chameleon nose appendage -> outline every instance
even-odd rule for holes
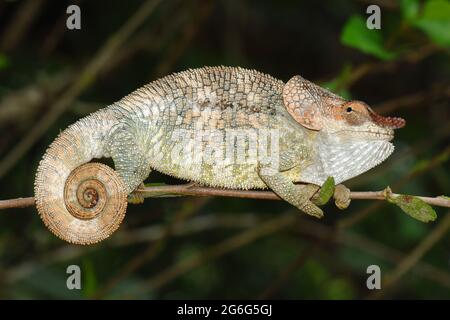
[[[371,110],[370,115],[370,116],[375,123],[380,126],[392,129],[399,129],[405,126],[406,122],[403,118],[395,117],[388,117],[382,116],[372,111]]]
[[[120,225],[125,215],[127,204],[127,195],[124,183],[113,169],[103,164],[97,163],[88,163],[75,168],[66,179],[63,194],[63,199],[59,199],[49,188],[45,192],[45,186],[42,186],[43,193],[47,193],[45,197],[37,197],[36,202],[39,214],[46,226],[58,237],[71,243],[88,245],[99,242],[109,237]]]

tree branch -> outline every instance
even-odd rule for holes
[[[226,189],[214,188],[198,186],[189,182],[188,184],[154,186],[138,189],[134,192],[142,195],[146,198],[171,197],[184,196],[212,196],[229,197],[253,199],[272,200],[282,200],[274,192],[270,191],[242,190]],[[0,200],[0,209],[19,208],[29,207],[34,205],[34,197],[22,198],[4,200]],[[386,200],[386,190],[380,191],[351,192],[349,197],[353,200]],[[431,205],[450,208],[450,199],[443,197],[430,197],[418,196],[416,197]],[[399,194],[391,193],[390,195],[394,197],[399,196]]]
[[[26,208],[24,207],[34,206],[35,202],[33,197],[28,197],[26,198],[20,198],[4,200],[0,200],[0,209],[20,208]]]

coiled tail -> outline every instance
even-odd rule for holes
[[[107,145],[107,138],[108,132],[114,122],[113,117],[107,117],[108,113],[102,110],[80,120],[63,131],[54,141],[47,150],[39,165],[35,180],[35,201],[38,212],[45,225],[58,237],[71,243],[80,244],[92,244],[103,240],[111,235],[120,225],[125,215],[127,203],[127,194],[125,184],[115,171],[108,166],[100,163],[89,163],[92,159],[108,156]]]

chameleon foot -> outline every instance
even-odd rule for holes
[[[346,209],[350,204],[351,200],[350,197],[350,189],[341,184],[335,186],[335,189],[333,197],[335,199],[335,203],[338,208],[342,210],[342,209]]]
[[[322,210],[315,204],[310,200],[314,196],[320,188],[319,186],[311,184],[305,185],[296,185],[295,187],[300,188],[299,192],[300,198],[298,202],[296,203],[296,207],[307,214],[313,216],[317,218],[323,218],[324,215]]]
[[[144,203],[144,199],[145,199],[142,193],[133,192],[128,195],[128,203],[133,204],[140,204]],[[144,183],[141,183],[136,190],[145,188],[145,187]]]
[[[310,199],[320,188],[319,186],[311,184],[301,185],[296,185],[284,175],[269,167],[258,167],[258,173],[260,177],[266,184],[273,191],[281,198],[288,202],[302,211],[307,214],[319,218],[323,218],[323,211],[315,205]]]

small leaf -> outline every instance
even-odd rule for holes
[[[314,200],[314,203],[319,206],[324,205],[328,202],[333,195],[334,194],[335,186],[335,182],[333,177],[328,177],[324,183],[321,187],[318,197]]]
[[[419,198],[414,196],[406,195],[392,196],[390,192],[387,192],[386,199],[390,202],[395,204],[400,207],[403,211],[412,217],[422,222],[426,223],[430,221],[434,221],[437,217],[437,215],[433,208],[428,204]]]
[[[341,33],[341,42],[346,45],[360,50],[365,53],[373,55],[383,60],[387,60],[395,58],[396,54],[385,49],[383,45],[384,40],[381,31],[377,29],[372,30],[367,28],[364,18],[359,15],[354,15],[348,20]]]
[[[450,197],[448,196],[442,195],[438,197],[448,200],[450,200]]]
[[[450,2],[445,0],[432,0],[426,2],[423,11],[423,13],[420,18],[414,21],[413,25],[420,29],[424,32],[436,43],[445,46],[450,46]]]

